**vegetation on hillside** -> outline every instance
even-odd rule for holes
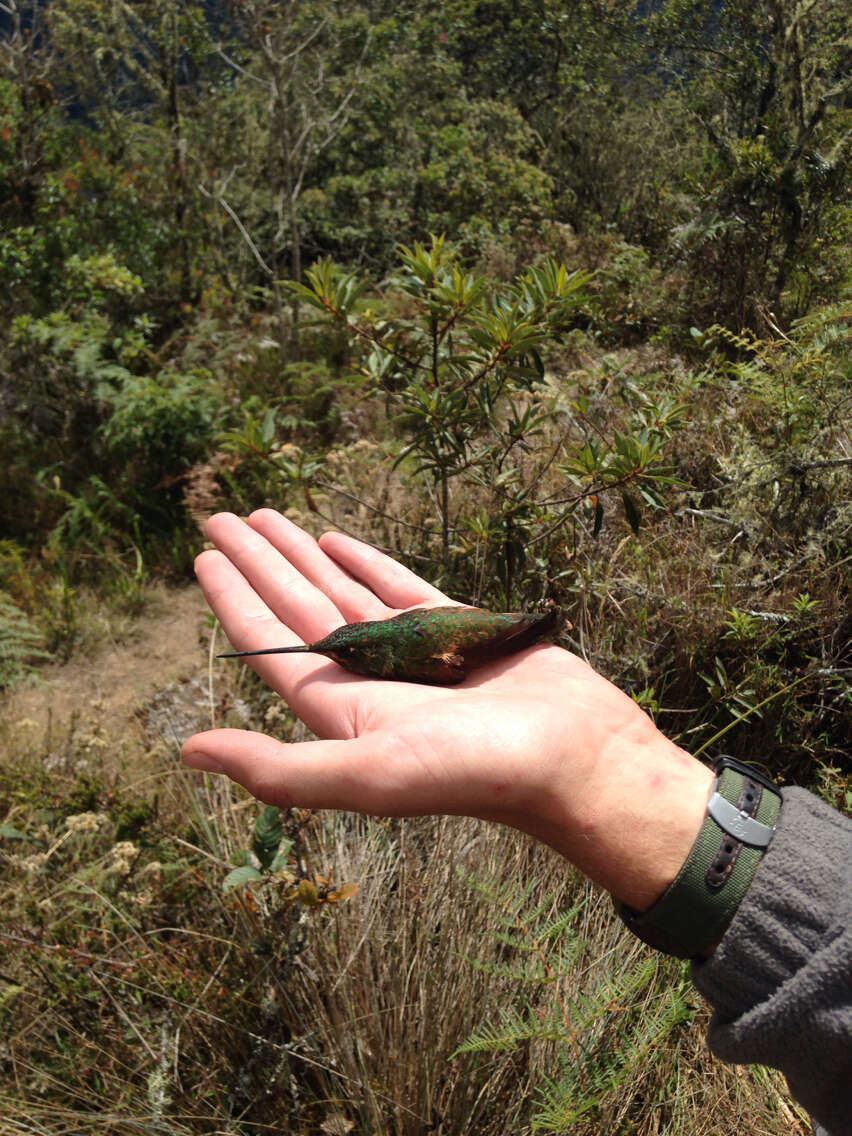
[[[842,0],[668,0],[622,5],[593,0],[456,0],[403,7],[383,1],[4,0],[0,23],[0,689],[12,689],[50,660],[79,660],[96,647],[94,607],[125,629],[155,581],[186,582],[210,511],[276,506],[314,532],[336,525],[389,550],[458,599],[504,608],[557,600],[575,625],[569,644],[621,685],[693,753],[725,749],[851,807],[852,352],[852,49]],[[197,788],[161,754],[170,799],[126,788],[127,771],[98,732],[26,743],[5,724],[0,839],[5,872],[0,1016],[18,1032],[0,1056],[0,1112],[57,1133],[63,1109],[97,1131],[384,1132],[621,1131],[719,1132],[745,1114],[739,1076],[700,1072],[700,1013],[669,964],[609,959],[613,925],[578,880],[560,881],[549,860],[481,828],[289,815],[280,864],[265,863],[252,843],[255,818],[231,788]],[[294,736],[297,724],[252,680],[222,675],[209,712]],[[748,1096],[754,1131],[789,1132],[793,1119],[776,1083],[755,1073]],[[564,904],[585,929],[579,938],[554,914]],[[446,843],[440,878],[430,852],[436,831]],[[676,1088],[683,1062],[699,1072],[687,1091]],[[470,934],[453,920],[483,904]],[[223,896],[222,879],[239,867],[250,870]],[[420,1036],[408,1013],[429,1021],[435,1037]],[[404,960],[412,986],[396,987]]]

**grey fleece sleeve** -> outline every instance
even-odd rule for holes
[[[832,1136],[852,1136],[852,821],[803,789],[785,789],[776,834],[734,919],[710,959],[692,964],[692,978],[714,1009],[708,1039],[711,1050],[726,1062],[767,1064],[785,1072],[792,1094]]]

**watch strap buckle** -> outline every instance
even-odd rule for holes
[[[766,824],[743,812],[716,791],[711,796],[708,806],[708,812],[722,829],[740,842],[759,848],[767,848],[775,832],[775,827]]]

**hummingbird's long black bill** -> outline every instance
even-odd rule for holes
[[[313,649],[307,645],[298,645],[289,647],[273,648],[225,653],[217,655],[217,658],[233,658],[258,655],[263,655],[287,653],[300,653],[309,652]]]

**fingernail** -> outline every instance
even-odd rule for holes
[[[182,759],[185,765],[198,770],[214,773],[220,773],[224,772],[224,766],[216,759],[210,755],[199,751],[193,751],[182,755]]]

